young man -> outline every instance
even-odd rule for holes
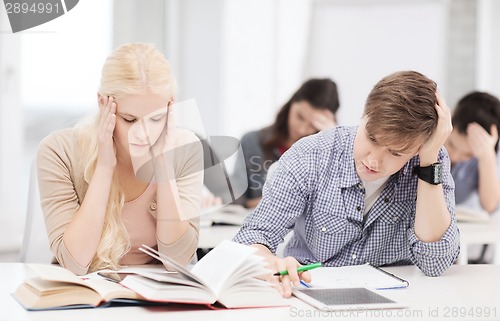
[[[285,297],[291,295],[291,282],[298,286],[299,280],[310,281],[309,272],[296,273],[298,265],[321,261],[324,266],[356,265],[368,262],[377,266],[393,264],[415,264],[427,275],[438,276],[455,261],[459,253],[459,235],[454,215],[454,184],[451,177],[449,159],[443,145],[452,129],[450,110],[437,91],[435,83],[418,72],[405,71],[391,74],[377,83],[368,96],[360,127],[337,127],[303,139],[295,144],[283,155],[264,188],[263,198],[253,214],[249,216],[236,236],[235,241],[254,246],[269,262],[274,271],[288,270],[288,276],[268,277]],[[277,246],[293,228],[294,234],[285,249],[285,259],[279,258],[274,255]]]
[[[496,97],[484,92],[473,92],[460,99],[453,113],[452,122],[454,127],[445,144],[449,154],[452,167],[451,172],[456,184],[455,196],[457,204],[465,202],[473,192],[478,192],[480,205],[484,210],[491,213],[497,209],[500,202],[500,182],[497,173],[498,128],[500,124],[500,101]]]
[[[498,171],[498,129],[500,125],[500,99],[488,93],[475,91],[466,95],[460,99],[453,112],[452,123],[454,127],[445,144],[451,161],[451,173],[456,185],[455,192],[456,204],[485,210],[491,214],[496,213],[500,202],[500,179]],[[487,263],[487,243],[479,250],[477,258],[470,260],[471,263]]]

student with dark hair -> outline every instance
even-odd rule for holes
[[[404,71],[386,76],[375,85],[367,98],[360,127],[336,127],[305,138],[293,145],[279,160],[276,168],[264,187],[262,200],[255,210],[246,220],[233,240],[254,246],[269,263],[271,271],[268,277],[285,296],[291,295],[291,283],[297,286],[300,280],[310,281],[310,272],[297,273],[297,266],[320,261],[324,266],[340,266],[370,263],[376,266],[414,264],[428,276],[438,276],[455,261],[459,253],[459,234],[454,213],[454,185],[451,175],[448,155],[443,145],[452,129],[450,110],[438,92],[436,83],[418,72]],[[294,233],[284,250],[285,259],[274,254],[278,245],[292,229]],[[273,272],[288,270],[287,276],[272,276]]]
[[[310,79],[304,83],[292,96],[288,102],[282,107],[278,113],[275,121],[271,126],[245,134],[241,140],[241,144],[244,160],[238,159],[233,176],[236,182],[245,186],[244,181],[248,181],[248,188],[243,196],[236,202],[250,208],[256,207],[262,196],[262,190],[268,169],[290,146],[303,137],[316,133],[324,129],[334,127],[336,123],[336,113],[339,107],[339,98],[336,85],[331,79]],[[245,164],[246,169],[238,165]]]
[[[500,178],[498,174],[498,143],[499,139],[498,130],[500,123],[500,99],[488,93],[475,91],[466,95],[458,102],[453,114],[452,120],[454,128],[445,144],[450,156],[451,164],[451,172],[456,184],[455,194],[456,204],[474,208],[479,208],[491,214],[497,210],[500,202]],[[476,259],[469,259],[469,263],[486,263],[486,253],[488,246],[484,244]]]
[[[463,203],[474,192],[478,192],[481,207],[486,211],[491,213],[498,207],[500,200],[500,183],[497,174],[497,156],[499,136],[498,131],[500,124],[500,103],[499,99],[485,92],[473,92],[460,99],[453,113],[452,121],[454,128],[445,144],[451,159],[451,172],[456,184],[455,192],[456,204]]]

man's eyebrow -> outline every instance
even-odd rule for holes
[[[394,149],[389,149],[390,152],[395,153],[402,154],[406,154],[405,150],[404,149],[400,150]]]
[[[405,148],[397,149],[397,148],[395,149],[389,148],[389,151],[396,153],[403,154],[409,154],[411,152],[411,148]]]

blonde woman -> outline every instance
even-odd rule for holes
[[[203,158],[201,144],[194,134],[185,130],[175,128],[172,105],[174,101],[176,86],[169,63],[161,53],[149,44],[134,43],[121,46],[108,57],[103,67],[98,95],[99,113],[89,122],[83,122],[75,128],[60,130],[49,135],[40,144],[37,157],[38,176],[41,200],[51,249],[59,264],[79,275],[106,268],[116,269],[124,265],[152,263],[151,258],[137,249],[143,244],[158,248],[160,252],[184,264],[189,263],[196,251],[198,240],[198,220],[203,182]]]

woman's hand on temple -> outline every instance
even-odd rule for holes
[[[330,128],[336,127],[337,125],[336,118],[334,114],[329,110],[325,110],[321,115],[319,115],[313,119],[312,124],[315,128],[319,131]]]
[[[116,104],[113,97],[106,96],[101,98],[99,101],[100,116],[98,130],[98,158],[97,165],[107,168],[114,168],[116,165],[116,153],[114,143],[113,133],[115,128],[116,120]]]

